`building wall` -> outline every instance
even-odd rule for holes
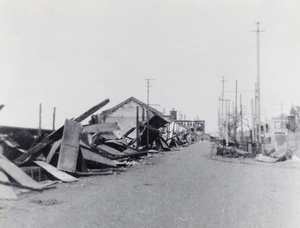
[[[139,121],[142,121],[143,113],[143,107],[137,103],[133,101],[131,101],[116,109],[116,110],[105,117],[104,122],[114,123],[117,122],[121,129],[122,134],[124,134],[130,130],[131,129],[136,127],[136,117],[137,107],[139,107]],[[150,119],[153,115],[153,113],[149,111]],[[145,120],[147,116],[146,109],[144,114]]]
[[[271,139],[271,144],[276,148],[286,145],[287,130],[286,125],[287,121],[287,117],[285,116],[281,118],[280,117],[276,118],[273,118],[270,120],[269,131]]]

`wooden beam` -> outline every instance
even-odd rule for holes
[[[139,123],[139,108],[137,105],[136,110],[136,148],[139,148],[140,144],[140,138]]]
[[[85,160],[91,161],[108,166],[113,167],[117,167],[116,164],[118,164],[114,161],[99,154],[91,151],[92,150],[86,149],[88,148],[81,147],[81,149],[82,155]]]
[[[49,153],[48,154],[47,158],[46,159],[46,163],[50,163],[55,153],[59,147],[60,147],[61,143],[62,140],[57,140],[59,141],[54,142]]]
[[[2,186],[0,188],[0,199],[3,200],[16,200],[18,198],[16,194],[13,190],[11,186],[3,185],[2,183]],[[3,183],[10,183],[8,178],[7,177],[1,170],[0,173],[0,181]]]
[[[68,172],[75,173],[77,164],[77,160],[78,156],[79,148],[80,135],[82,130],[82,124],[75,121],[74,121],[66,119],[64,129],[63,136],[60,149],[57,168],[60,170],[66,171]]]
[[[18,167],[3,156],[0,153],[0,167],[4,172],[21,185],[26,188],[33,190],[42,190],[48,186],[51,184],[43,185],[39,183],[34,180]]]
[[[87,117],[91,115],[103,107],[107,104],[109,103],[109,99],[107,99],[102,102],[91,108],[87,111],[78,117],[73,120],[79,122],[80,122],[87,118]]]
[[[41,161],[34,161],[34,163],[41,167],[53,176],[58,179],[64,182],[71,182],[78,181],[78,179],[64,172],[59,170],[55,167],[45,162]]]
[[[104,144],[101,144],[96,146],[96,150],[99,150],[112,156],[112,157],[121,158],[128,156],[128,155],[117,150],[111,147]]]

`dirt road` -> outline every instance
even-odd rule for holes
[[[1,227],[109,227],[154,227],[188,227],[192,228],[205,227],[251,227],[255,228],[264,227],[300,227],[300,166],[292,162],[288,162],[284,164],[265,164],[249,160],[233,159],[211,159],[210,154],[210,144],[200,142],[178,151],[167,152],[163,154],[156,154],[144,161],[142,165],[137,165],[120,174],[107,176],[82,177],[78,183],[58,184],[56,189],[39,192],[23,194],[18,201],[8,202],[1,202],[1,216],[0,221]]]

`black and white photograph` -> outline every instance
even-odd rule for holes
[[[0,0],[0,228],[80,228],[85,227],[120,228],[300,228],[300,1],[293,0],[38,0]]]

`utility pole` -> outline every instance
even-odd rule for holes
[[[255,83],[255,123],[256,133],[255,131],[256,135],[256,143],[259,144],[260,133],[259,129],[258,114],[258,83]]]
[[[253,31],[257,33],[257,98],[257,107],[258,111],[257,113],[258,131],[258,143],[260,147],[261,141],[261,105],[261,92],[260,87],[261,89],[260,80],[260,49],[259,36],[260,32],[264,32],[263,31],[259,29],[260,22],[258,22],[256,23],[257,27],[257,30],[255,31]]]
[[[281,132],[283,132],[283,110],[282,112],[283,107],[283,103],[281,100]]]
[[[52,126],[54,132],[55,129],[55,125],[56,111],[56,107],[54,107],[53,110],[53,128]]]
[[[252,125],[252,140],[253,144],[256,144],[256,119],[255,104],[254,99],[251,99],[251,109]]]
[[[39,136],[41,136],[41,129],[42,115],[42,105],[40,102],[39,107]]]
[[[147,80],[147,105],[149,105],[149,95],[150,89],[149,88],[153,86],[150,85],[150,81],[155,79],[148,78],[144,80]]]
[[[243,120],[242,105],[242,96],[240,93],[240,111],[241,125],[241,142],[245,141],[244,140],[243,127]]]
[[[147,80],[147,107],[148,105],[147,110],[147,132],[146,130],[147,134],[147,150],[149,147],[149,121],[150,117],[149,110],[149,88],[153,86],[150,85],[150,80],[154,80],[155,79],[153,79],[148,78],[144,80]]]
[[[218,129],[220,139],[221,137],[221,122],[220,117],[221,119],[221,113],[220,104],[221,98],[219,98],[219,102],[218,113]]]
[[[221,80],[222,84],[222,97],[221,99],[222,103],[221,118],[221,135],[224,140],[224,132],[225,134],[224,129],[224,87],[225,79],[224,81],[225,76],[222,76],[222,82]]]
[[[235,99],[235,107],[234,112],[235,110],[234,119],[234,140],[236,143],[237,139],[237,117],[238,119],[237,110],[237,93],[238,83],[236,79],[236,84]]]
[[[225,121],[224,136],[226,143],[227,145],[229,141],[229,129],[230,113],[230,100],[228,99],[223,100],[225,101]]]

